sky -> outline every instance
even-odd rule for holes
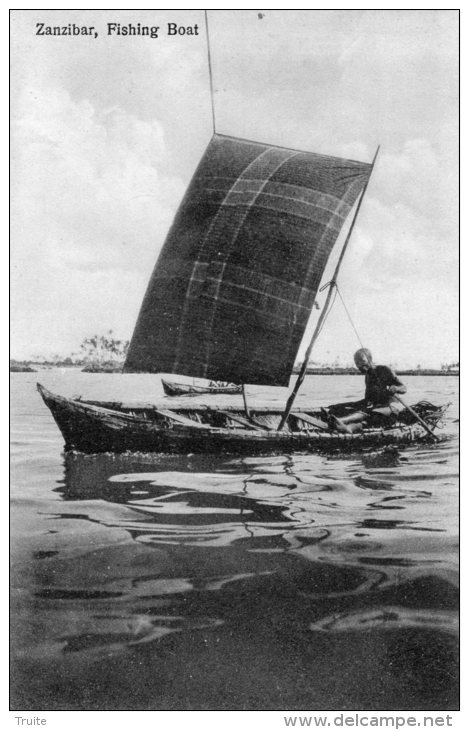
[[[118,338],[130,339],[150,274],[184,192],[213,132],[204,15],[198,10],[13,10],[11,24],[11,357],[19,358],[77,352],[83,339],[112,329]],[[458,360],[458,14],[456,10],[360,10],[286,11],[208,11],[217,132],[315,152],[370,162],[379,144],[380,151],[339,277],[339,289],[363,343],[371,349],[377,361],[400,367],[435,367]],[[359,343],[338,298],[312,354],[313,361],[349,364]],[[94,26],[99,37],[49,37],[36,35],[36,24]],[[160,27],[159,38],[107,36],[107,23],[138,24]],[[198,29],[198,35],[167,36],[168,22]],[[323,278],[329,279],[338,247]]]

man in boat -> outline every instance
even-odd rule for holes
[[[354,362],[359,371],[365,375],[365,396],[363,400],[356,402],[339,404],[330,408],[328,412],[328,419],[331,426],[345,432],[352,433],[362,429],[365,420],[372,420],[377,425],[386,425],[390,418],[396,415],[405,408],[394,396],[398,394],[405,394],[407,389],[390,367],[381,365],[374,365],[371,353],[367,348],[361,348],[354,354]]]

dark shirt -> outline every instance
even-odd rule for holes
[[[393,398],[393,394],[387,391],[387,386],[393,385],[402,386],[401,382],[391,368],[387,366],[378,365],[367,371],[365,377],[365,400],[367,405],[378,406],[384,406],[389,404]]]

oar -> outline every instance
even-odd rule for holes
[[[424,428],[431,437],[437,442],[441,439],[433,432],[425,421],[418,415],[414,409],[404,402],[401,397],[394,393],[393,395],[395,399],[399,401],[418,421]]]

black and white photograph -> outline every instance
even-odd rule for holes
[[[448,727],[459,704],[459,9],[165,9],[10,9],[10,436],[10,709],[21,720],[53,711],[278,712],[278,726],[319,724],[359,727],[359,714],[404,713],[406,726],[419,725],[420,713]]]

